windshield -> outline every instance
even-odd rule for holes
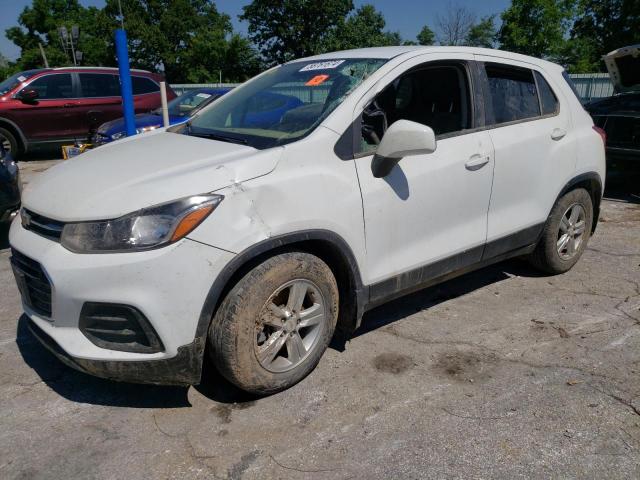
[[[27,71],[19,72],[9,77],[0,83],[0,97],[8,93],[20,84],[24,82],[29,78],[42,70],[29,70]]]
[[[380,59],[336,59],[338,60],[294,62],[278,67],[253,80],[238,90],[225,95],[193,119],[182,133],[202,137],[245,144],[259,149],[263,149],[296,141],[309,133],[341,103],[346,96],[387,61]]]
[[[172,100],[167,105],[169,115],[183,117],[192,115],[197,109],[219,97],[222,93],[211,93],[196,90],[196,91],[187,92]],[[161,114],[161,108],[157,108],[153,113]]]

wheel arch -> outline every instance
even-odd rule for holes
[[[367,296],[367,288],[363,286],[359,268],[352,250],[344,239],[335,233],[327,230],[306,230],[273,237],[260,242],[246,249],[231,260],[214,281],[205,300],[196,329],[196,342],[199,346],[199,354],[202,361],[206,343],[206,339],[209,326],[220,304],[230,290],[247,272],[266,259],[280,253],[294,250],[314,254],[327,263],[336,277],[340,295],[340,308],[334,343],[338,348],[343,348],[348,337],[359,325],[363,314]]]
[[[26,138],[20,128],[12,121],[4,117],[0,117],[0,128],[4,128],[8,130],[15,135],[17,141],[22,152],[26,152],[28,145]]]
[[[554,206],[561,197],[570,191],[579,188],[583,188],[590,194],[593,205],[593,219],[591,229],[592,234],[595,232],[599,217],[601,200],[603,196],[603,183],[600,175],[596,172],[586,172],[572,178],[569,182],[567,182],[558,195],[554,204]]]

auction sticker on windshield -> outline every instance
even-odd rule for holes
[[[299,70],[300,72],[307,71],[317,70],[330,69],[334,69],[346,61],[344,60],[336,60],[332,61],[328,61],[316,63],[309,64]]]

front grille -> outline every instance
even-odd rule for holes
[[[25,229],[30,230],[40,235],[59,242],[65,223],[51,219],[50,219],[26,209],[21,210],[22,224]]]
[[[52,312],[51,291],[51,285],[44,271],[39,263],[14,249],[12,249],[11,263],[18,286],[24,302],[29,307],[34,311],[39,314],[46,317],[50,317]]]

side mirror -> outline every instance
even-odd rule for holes
[[[25,89],[21,91],[20,91],[17,96],[18,99],[24,102],[32,102],[36,100],[39,96],[39,94],[37,90],[33,89]]]
[[[372,163],[372,172],[375,178],[381,178],[387,176],[393,168],[403,157],[408,156],[433,153],[437,148],[434,130],[427,126],[407,120],[398,120],[391,125],[385,133],[378,147]]]

